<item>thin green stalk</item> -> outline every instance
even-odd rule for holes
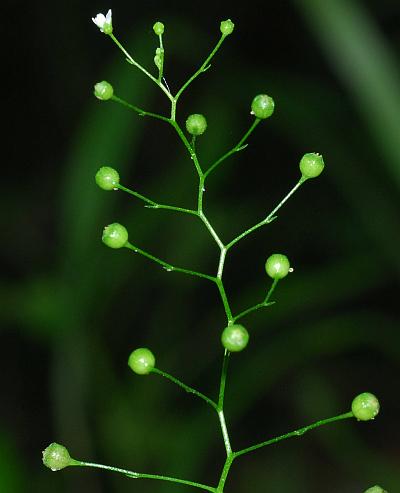
[[[195,482],[162,475],[140,473],[118,468],[112,466],[108,466],[100,464],[81,461],[76,461],[73,465],[87,467],[98,468],[120,473],[134,479],[138,479],[142,478],[159,480],[176,483],[183,484],[194,487],[198,488],[215,493],[216,489],[210,486]]]
[[[191,393],[202,399],[214,409],[217,410],[217,405],[214,401],[195,389],[183,383],[183,382],[169,374],[163,371],[156,368],[152,368],[151,372],[159,375],[169,380],[180,387],[184,389],[186,392]]]
[[[201,167],[196,154],[177,122],[171,118],[172,119],[168,119],[168,121],[173,127],[175,129],[190,155],[190,157],[194,164],[200,179],[202,178],[203,174]]]
[[[222,470],[218,485],[216,489],[216,493],[222,493],[224,490],[225,483],[231,466],[233,461],[235,457],[234,453],[230,453],[227,457]]]
[[[155,113],[149,112],[146,111],[136,106],[131,104],[120,98],[115,95],[113,95],[111,99],[112,100],[121,104],[130,109],[131,109],[136,112],[141,116],[147,116],[161,120],[169,123],[170,122],[169,118],[163,116]]]
[[[273,221],[276,217],[274,215],[306,180],[307,178],[302,177],[298,182],[291,190],[268,215],[265,219],[248,229],[239,235],[226,245],[226,249],[229,249],[238,242],[245,237],[257,229]]]
[[[217,277],[218,278],[213,278],[213,279],[216,283],[221,297],[228,322],[228,323],[232,323],[233,318],[232,313],[227,297],[225,290],[224,285],[221,278]]]
[[[217,409],[219,419],[225,447],[228,458],[232,454],[232,450],[223,410],[227,372],[229,360],[230,353],[226,348],[224,352],[223,362],[220,381],[218,402]]]
[[[199,217],[205,225],[207,229],[216,242],[218,246],[219,246],[221,250],[225,248],[222,242],[212,226],[205,215],[201,210],[198,214]]]
[[[260,119],[256,118],[249,129],[238,143],[237,145],[233,147],[230,151],[227,152],[211,165],[204,174],[205,178],[220,164],[231,155],[244,149],[248,144],[244,145],[245,142],[260,122]]]
[[[262,302],[257,304],[241,312],[237,315],[233,317],[233,321],[234,323],[245,316],[261,308],[267,307],[272,305],[276,303],[275,302],[271,302],[269,303],[264,301]]]
[[[174,211],[188,214],[198,216],[197,211],[190,209],[167,205],[158,203],[141,194],[137,192],[127,188],[120,184],[116,184],[115,187],[123,191],[140,199],[148,204],[147,208],[157,209],[161,209],[170,210]]]
[[[161,64],[159,70],[159,72],[158,83],[161,84],[161,81],[163,77],[164,61],[165,53],[163,45],[162,34],[160,34],[159,37],[159,47],[161,51]]]
[[[167,96],[169,100],[172,100],[173,98],[171,94],[166,87],[151,74],[141,65],[132,58],[131,56],[117,39],[113,34],[109,35],[114,42],[126,56],[129,62],[140,70],[156,84]]]
[[[271,439],[235,452],[234,453],[235,457],[237,457],[253,451],[262,447],[273,444],[286,439],[297,436],[300,436],[310,430],[333,422],[350,418],[353,418],[354,416],[352,412],[349,412],[333,417],[318,421],[312,424],[288,433]]]
[[[154,256],[132,244],[128,241],[124,246],[129,249],[136,253],[138,253],[147,258],[161,265],[165,270],[169,272],[173,271],[182,273],[210,280],[211,281],[216,282],[216,278],[212,276],[195,271],[177,267],[170,264]]]
[[[214,48],[210,54],[198,70],[189,78],[187,82],[186,81],[180,89],[179,89],[174,98],[175,102],[177,102],[179,98],[187,87],[202,73],[206,71],[209,67],[208,65],[211,60],[215,54],[216,54],[223,42],[226,36],[227,35],[222,35],[217,44]]]

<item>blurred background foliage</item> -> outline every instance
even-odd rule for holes
[[[80,2],[76,0],[30,3],[8,0],[3,7],[4,85],[5,123],[2,204],[3,224],[1,298],[2,395],[0,433],[0,492],[166,492],[190,490],[182,486],[143,480],[138,482],[106,472],[75,469],[53,474],[41,465],[41,451],[51,440],[65,444],[73,456],[144,472],[160,473],[215,484],[225,456],[216,417],[204,404],[157,377],[137,378],[125,365],[130,350],[146,344],[156,353],[158,366],[214,397],[217,390],[221,357],[219,337],[225,321],[217,290],[209,282],[170,273],[128,251],[110,251],[99,242],[102,226],[115,220],[127,225],[133,242],[174,264],[215,273],[218,251],[212,240],[194,219],[143,208],[143,204],[121,193],[105,193],[95,187],[93,176],[100,165],[107,164],[119,169],[123,183],[161,202],[192,207],[197,184],[193,166],[172,130],[160,122],[144,119],[112,103],[101,103],[92,96],[93,83],[108,79],[119,96],[150,111],[167,112],[167,102],[150,82],[127,64],[108,38],[100,34],[89,18],[112,7],[115,32],[139,61],[151,68],[156,41],[151,28],[156,19],[166,23],[166,78],[173,91],[199,66],[219,36],[219,21],[231,17],[236,27],[204,76],[199,77],[183,97],[177,115],[182,123],[188,113],[203,112],[210,126],[197,147],[205,164],[235,144],[250,124],[249,105],[255,93],[266,92],[276,99],[276,114],[256,129],[246,150],[228,161],[209,179],[205,200],[207,214],[225,241],[264,217],[297,181],[299,156],[312,150],[323,153],[327,167],[321,178],[307,182],[282,210],[277,221],[238,244],[228,255],[225,280],[234,311],[239,311],[261,300],[269,283],[262,268],[267,256],[276,251],[287,253],[296,271],[279,285],[274,297],[279,303],[242,321],[253,334],[248,350],[232,358],[225,407],[235,449],[347,410],[354,395],[366,389],[379,395],[383,411],[375,423],[342,422],[238,459],[226,484],[229,492],[255,491],[357,493],[378,482],[392,493],[400,490],[399,374],[400,352],[398,319],[400,142],[400,6],[398,0],[297,0],[281,2],[248,0],[238,7],[227,1],[199,2]]]

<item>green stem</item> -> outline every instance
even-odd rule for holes
[[[218,485],[216,489],[216,493],[221,493],[224,491],[224,487],[230,468],[235,457],[234,453],[230,453],[227,457],[222,470]]]
[[[267,307],[272,305],[276,303],[275,302],[271,302],[269,303],[264,301],[251,307],[247,309],[235,316],[232,319],[234,323],[238,320],[242,318],[252,312],[257,310],[261,308]]]
[[[169,123],[170,122],[169,118],[163,116],[155,113],[149,112],[146,111],[136,106],[131,104],[120,98],[115,95],[113,95],[111,99],[112,100],[119,103],[128,108],[131,109],[136,112],[141,116],[147,116],[155,118]]]
[[[178,134],[178,135],[182,141],[189,153],[190,157],[194,164],[200,179],[202,179],[203,173],[199,162],[196,154],[194,150],[178,124],[171,116],[171,119],[168,119],[168,122],[171,124]]]
[[[159,264],[166,270],[169,272],[173,271],[182,273],[210,280],[211,281],[216,282],[216,278],[212,276],[198,272],[190,270],[177,267],[170,264],[150,254],[134,245],[129,242],[125,243],[125,247],[135,252],[140,254],[149,259]]]
[[[233,454],[237,457],[253,451],[262,447],[273,444],[286,439],[293,437],[302,435],[308,431],[318,427],[324,425],[337,421],[355,417],[352,412],[348,412],[343,414],[333,417],[318,421],[312,424],[288,433],[271,439],[238,451]]]
[[[226,36],[227,35],[222,35],[217,44],[214,48],[210,54],[198,70],[189,78],[187,82],[186,81],[180,89],[179,89],[174,98],[175,102],[177,102],[179,98],[187,87],[195,80],[198,76],[209,68],[208,65],[211,60],[218,50],[222,44]]]
[[[213,279],[216,283],[221,297],[226,315],[228,322],[228,324],[231,324],[233,320],[232,312],[228,301],[224,286],[222,279],[218,277],[216,278],[214,277]]]
[[[129,62],[140,70],[156,84],[166,95],[171,102],[173,98],[173,97],[165,86],[145,69],[145,68],[135,61],[122,45],[113,34],[109,35],[114,42],[126,56]]]
[[[228,350],[225,349],[224,353],[223,362],[220,381],[218,402],[217,409],[219,419],[225,447],[228,458],[232,454],[232,450],[231,446],[228,432],[225,420],[224,411],[223,413],[225,391],[227,372],[230,354]]]
[[[254,130],[261,120],[257,118],[253,122],[249,129],[235,147],[234,147],[222,156],[210,166],[204,174],[205,178],[220,164],[230,156],[235,153],[244,149],[248,145],[243,145],[248,138]]]
[[[238,242],[245,237],[257,229],[271,222],[275,219],[274,215],[286,202],[295,192],[306,180],[307,178],[301,177],[297,184],[290,191],[268,215],[265,219],[248,229],[239,235],[226,245],[226,249],[229,249]]]
[[[169,380],[180,387],[184,389],[186,392],[191,393],[202,399],[214,409],[217,410],[217,404],[212,400],[200,392],[185,384],[183,382],[169,374],[163,371],[156,368],[152,368],[151,372],[159,375]]]
[[[134,479],[138,479],[142,478],[159,480],[176,483],[183,484],[194,487],[198,488],[215,493],[216,489],[210,486],[195,482],[162,475],[140,473],[127,470],[110,466],[100,464],[81,461],[76,461],[73,465],[87,467],[97,468],[111,471],[120,473]]]
[[[159,37],[159,45],[161,52],[161,64],[159,70],[159,72],[158,83],[161,84],[161,81],[163,77],[164,62],[164,58],[165,54],[163,45],[162,34],[160,34]]]
[[[221,250],[225,248],[222,242],[212,226],[205,215],[201,210],[198,214],[198,216],[202,221],[214,239]]]
[[[131,195],[136,197],[149,204],[147,207],[155,209],[162,209],[175,211],[193,215],[198,216],[197,211],[190,209],[183,208],[179,207],[156,203],[156,202],[142,195],[137,192],[127,188],[120,184],[116,184],[115,187]]]

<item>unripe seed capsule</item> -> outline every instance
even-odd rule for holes
[[[300,159],[300,170],[304,178],[315,178],[321,174],[325,166],[322,155],[315,153],[307,153]]]
[[[260,119],[265,119],[269,117],[273,114],[275,104],[273,98],[265,94],[260,94],[255,97],[252,102],[251,107],[251,113],[255,116]]]
[[[220,30],[223,35],[229,35],[233,32],[234,28],[234,23],[229,19],[226,20],[221,22],[220,26]]]
[[[207,122],[205,117],[201,114],[192,114],[187,118],[186,123],[186,128],[187,130],[191,135],[198,136],[204,133],[207,127]]]
[[[96,83],[94,87],[94,95],[99,99],[105,101],[105,100],[109,100],[113,95],[113,88],[111,84],[106,81],[103,81]]]
[[[107,191],[114,190],[119,183],[119,174],[114,168],[106,166],[102,166],[97,172],[95,176],[95,180],[97,185],[102,189]]]
[[[153,354],[149,349],[145,348],[138,348],[131,353],[128,359],[128,365],[136,374],[142,375],[149,374],[155,366],[155,358]]]
[[[162,35],[164,32],[164,25],[163,23],[158,21],[153,26],[153,30],[156,35]]]
[[[118,223],[112,223],[104,228],[102,238],[103,243],[107,246],[111,248],[116,249],[124,247],[128,240],[128,233],[125,227]]]
[[[352,402],[351,409],[354,416],[359,420],[363,421],[367,421],[375,418],[375,416],[379,413],[380,407],[379,401],[376,396],[369,392],[365,392],[360,394],[354,398]]]
[[[376,485],[372,487],[367,489],[364,493],[387,493],[387,491],[383,489],[383,488],[378,485]]]
[[[243,350],[247,346],[249,339],[249,334],[247,330],[243,326],[238,324],[234,324],[226,327],[223,331],[221,336],[221,340],[224,347],[228,350],[232,352],[238,352]]]
[[[272,254],[267,260],[265,266],[266,271],[269,276],[274,279],[281,279],[287,276],[287,274],[291,271],[290,266],[289,260],[285,255],[279,254]]]
[[[53,471],[57,471],[62,469],[72,464],[73,460],[70,456],[68,450],[64,446],[54,442],[49,445],[42,453],[42,460],[44,465],[49,468]]]

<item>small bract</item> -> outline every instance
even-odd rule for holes
[[[102,238],[103,243],[107,246],[111,248],[116,249],[121,248],[125,246],[128,240],[128,233],[125,227],[118,223],[112,223],[104,228]]]
[[[49,468],[53,471],[57,471],[69,466],[73,463],[73,459],[71,458],[69,453],[66,447],[57,443],[53,442],[42,452],[42,460],[44,465]]]
[[[107,191],[114,190],[119,183],[120,178],[118,172],[114,168],[106,166],[102,166],[97,172],[95,176],[95,180],[97,185],[102,189]]]
[[[267,260],[265,266],[266,271],[269,276],[273,279],[281,279],[287,276],[287,274],[291,271],[290,266],[289,260],[285,255],[281,254],[272,254]]]
[[[150,373],[155,366],[155,358],[153,354],[149,349],[145,348],[138,348],[131,353],[128,359],[128,366],[136,373],[140,375],[145,375]]]
[[[242,325],[234,324],[226,327],[223,331],[221,336],[221,340],[224,347],[228,350],[232,352],[238,352],[243,350],[247,346],[249,339],[249,334],[247,330]]]
[[[380,406],[379,402],[377,398],[374,394],[368,392],[364,392],[355,397],[352,402],[351,409],[354,415],[357,419],[362,421],[366,421],[374,419],[379,412]]]
[[[221,22],[220,26],[220,30],[222,34],[226,36],[231,34],[233,32],[234,28],[234,23],[229,19],[226,20]]]
[[[111,99],[113,95],[113,86],[109,83],[106,81],[103,81],[96,83],[94,87],[94,95],[99,99],[103,101],[105,101]]]
[[[274,100],[269,96],[265,94],[258,94],[253,100],[251,106],[251,113],[255,116],[260,119],[265,119],[269,117],[273,114],[275,105]]]
[[[187,118],[186,123],[186,128],[187,130],[191,135],[198,136],[204,133],[207,127],[207,122],[205,117],[201,114],[192,114]]]
[[[307,153],[301,158],[299,167],[303,177],[306,178],[315,178],[321,174],[325,166],[322,155],[315,153]]]

